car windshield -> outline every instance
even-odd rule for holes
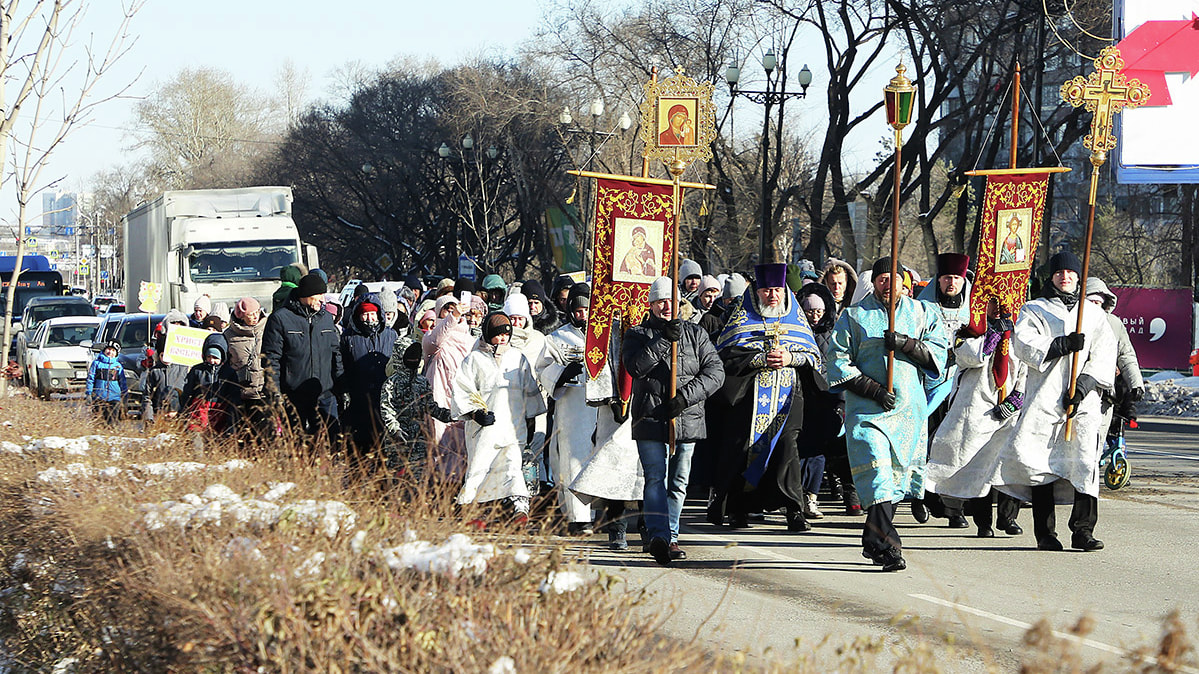
[[[214,243],[195,244],[189,262],[192,280],[200,282],[259,280],[277,280],[282,268],[299,261],[297,243],[289,240],[271,240],[267,241]]]
[[[147,345],[151,326],[158,321],[142,316],[122,321],[114,338],[125,348],[141,347]]]
[[[61,304],[51,304],[29,308],[29,316],[28,325],[23,327],[27,330],[32,330],[46,320],[53,318],[67,316],[91,316],[95,314],[90,304],[80,303],[65,303]]]
[[[82,324],[80,325],[63,325],[50,327],[46,340],[45,347],[51,347],[77,346],[84,341],[92,339],[97,326],[93,324]]]

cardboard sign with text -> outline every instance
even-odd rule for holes
[[[163,360],[168,363],[184,365],[189,367],[203,362],[203,344],[206,338],[212,333],[207,330],[176,325],[171,325],[168,329],[163,352]]]

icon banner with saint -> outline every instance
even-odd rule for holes
[[[987,175],[977,259],[976,275],[970,295],[970,328],[976,335],[986,332],[987,303],[994,297],[1003,308],[1014,316],[1027,298],[1028,281],[1036,255],[1050,176],[1048,172],[1029,169],[1021,172]]]
[[[674,245],[673,204],[672,186],[639,182],[634,178],[619,180],[597,179],[591,305],[586,337],[586,363],[590,378],[595,378],[604,367],[608,357],[613,321],[617,317],[625,326],[638,324],[648,311],[648,287],[656,277],[668,274]]]

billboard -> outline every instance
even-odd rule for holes
[[[1193,120],[1199,117],[1199,44],[1199,24],[1194,20],[1199,14],[1199,0],[1114,0],[1115,33],[1125,64],[1125,74],[1151,86],[1152,95],[1148,102],[1139,108],[1122,112],[1118,118],[1119,144],[1116,151],[1116,176],[1119,183],[1165,183],[1188,184],[1199,183],[1199,136],[1193,132]]]
[[[1123,320],[1142,369],[1167,369],[1189,371],[1189,359],[1192,341],[1192,318],[1193,294],[1190,289],[1164,289],[1112,286],[1111,291],[1119,298],[1113,314]]]

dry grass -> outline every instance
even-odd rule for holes
[[[833,654],[784,664],[751,662],[741,654],[721,655],[662,637],[658,627],[668,616],[659,599],[627,589],[609,574],[563,595],[542,590],[548,575],[574,566],[556,539],[502,524],[473,539],[496,546],[483,574],[448,575],[390,568],[380,551],[415,537],[438,544],[464,529],[464,515],[455,511],[449,490],[380,477],[372,458],[353,469],[337,456],[293,438],[269,449],[251,450],[228,443],[202,443],[179,431],[172,441],[119,446],[119,456],[96,448],[81,457],[56,449],[27,453],[0,452],[0,671],[47,671],[71,657],[78,671],[327,672],[452,672],[876,671],[888,646],[868,637],[821,645]],[[296,483],[283,501],[340,501],[356,513],[355,525],[328,536],[298,517],[284,517],[264,528],[230,523],[152,529],[143,506],[200,494],[216,482],[247,498],[260,497],[280,482]],[[133,424],[113,432],[94,427],[88,414],[67,404],[8,398],[0,410],[0,440],[28,446],[27,436],[140,435]],[[1026,672],[1082,672],[1076,646],[1042,625],[1029,632]],[[1182,622],[1173,616],[1160,643],[1126,665],[1130,671],[1173,671],[1194,659]],[[885,654],[888,667],[899,672],[951,671],[938,663],[939,647],[921,640]],[[128,469],[134,464],[192,460],[215,466],[236,458],[252,458],[247,468],[158,478]],[[53,485],[39,479],[39,472],[75,463],[97,470],[121,466],[120,475],[80,477]]]

